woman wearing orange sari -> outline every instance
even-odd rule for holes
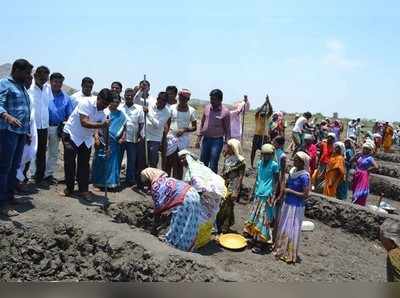
[[[325,182],[323,194],[329,197],[336,197],[338,187],[343,180],[345,176],[345,160],[344,156],[345,148],[344,144],[341,142],[336,142],[334,145],[334,152],[331,156],[328,164],[326,170],[325,178]]]
[[[394,131],[392,126],[387,122],[385,124],[384,131],[383,144],[384,152],[390,152],[393,142],[393,137]]]

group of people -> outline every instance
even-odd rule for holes
[[[2,152],[11,152],[11,156],[2,155],[0,199],[4,206],[14,202],[14,191],[24,192],[24,183],[31,177],[39,187],[46,187],[59,181],[55,178],[56,165],[59,158],[59,146],[61,141],[64,148],[64,171],[66,187],[63,194],[67,196],[74,194],[90,200],[89,181],[98,188],[118,189],[121,185],[121,168],[126,167],[125,185],[143,189],[139,173],[148,166],[157,168],[161,151],[161,168],[175,178],[182,179],[183,174],[182,169],[178,164],[178,152],[189,147],[191,142],[191,135],[198,131],[197,147],[201,145],[201,161],[214,171],[218,172],[218,163],[223,146],[231,137],[240,140],[242,136],[242,115],[249,110],[249,103],[246,95],[243,101],[238,102],[231,111],[222,105],[223,94],[221,90],[215,89],[210,92],[210,103],[205,108],[198,128],[196,110],[188,104],[191,96],[190,90],[184,88],[180,91],[174,86],[169,86],[155,98],[150,95],[150,82],[144,79],[135,88],[126,88],[122,96],[123,85],[119,82],[113,82],[110,88],[103,88],[96,96],[93,92],[94,80],[88,77],[83,78],[80,91],[69,96],[63,89],[64,76],[57,72],[51,73],[48,67],[40,66],[35,69],[32,77],[33,66],[26,60],[20,59],[14,62],[10,76],[1,81],[0,121],[2,137]],[[1,208],[9,214],[17,214],[10,208]],[[92,152],[94,147],[93,164],[89,163]],[[78,185],[78,193],[75,192],[75,181]],[[126,164],[122,163],[126,151]]]
[[[301,149],[309,155],[310,159],[310,170],[312,189],[329,197],[333,197],[345,201],[348,197],[348,190],[352,189],[352,203],[365,206],[367,202],[367,198],[369,194],[369,174],[379,167],[373,157],[377,149],[375,141],[367,136],[361,141],[361,123],[360,119],[353,120],[349,121],[346,138],[342,140],[343,126],[339,120],[333,120],[327,119],[322,121],[318,124],[314,124],[311,120],[312,116],[308,111],[303,116],[299,117],[296,121],[293,131],[293,142],[295,145],[294,152]]]
[[[44,186],[57,182],[54,176],[59,155],[59,146],[62,141],[64,153],[65,196],[77,195],[90,201],[93,194],[88,190],[91,182],[95,187],[119,190],[121,186],[121,171],[125,167],[125,185],[150,194],[154,203],[155,227],[160,222],[162,213],[171,215],[169,228],[163,240],[179,249],[190,251],[206,244],[214,231],[218,234],[230,232],[235,222],[235,203],[241,199],[242,185],[246,170],[246,162],[242,151],[244,114],[251,108],[247,95],[230,110],[223,105],[223,91],[216,89],[210,92],[210,103],[205,106],[199,122],[195,108],[189,105],[191,93],[188,89],[179,90],[174,86],[169,86],[154,98],[150,95],[150,83],[145,78],[135,88],[126,88],[122,96],[123,85],[119,82],[113,82],[110,88],[103,88],[95,96],[93,92],[94,79],[84,77],[80,91],[70,96],[62,90],[64,76],[60,73],[53,73],[45,66],[36,67],[32,78],[33,67],[27,60],[19,59],[14,62],[10,76],[0,81],[0,211],[8,216],[18,215],[12,207],[15,191],[20,191],[30,172],[37,185]],[[297,262],[300,237],[306,199],[312,187],[319,189],[327,196],[346,199],[350,173],[356,163],[352,186],[354,203],[364,205],[369,191],[368,174],[378,166],[371,155],[376,150],[374,141],[366,139],[359,154],[355,150],[361,121],[349,125],[348,136],[343,144],[340,139],[344,126],[337,120],[326,120],[317,125],[312,124],[312,114],[307,112],[297,118],[292,131],[293,156],[290,162],[285,150],[285,130],[287,126],[282,112],[275,112],[267,95],[265,102],[255,113],[255,131],[251,147],[250,165],[253,169],[256,153],[260,149],[261,157],[256,164],[255,182],[250,200],[250,211],[243,227],[243,234],[248,237],[254,254],[270,249],[276,257],[291,263]],[[197,133],[195,147],[201,149],[199,158],[189,151],[192,136]],[[218,170],[221,153],[223,157],[222,169]],[[288,178],[285,171],[291,161]],[[384,133],[390,135],[386,124]],[[93,147],[94,151],[92,163],[90,161]],[[77,181],[78,192],[74,192]]]

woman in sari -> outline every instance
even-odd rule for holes
[[[400,282],[400,224],[397,220],[387,219],[383,224],[380,229],[380,236],[383,247],[387,250],[387,282]]]
[[[394,131],[392,126],[387,122],[386,121],[384,131],[383,144],[384,152],[389,153],[393,143],[393,137]]]
[[[92,182],[95,187],[102,188],[106,187],[114,190],[120,186],[120,175],[122,156],[122,150],[121,145],[124,141],[125,137],[125,125],[127,121],[127,117],[124,112],[117,109],[120,103],[120,97],[115,97],[112,103],[110,103],[109,107],[105,112],[111,121],[108,129],[109,141],[109,147],[107,153],[106,151],[105,136],[103,130],[98,130],[95,134],[95,153],[92,166]]]
[[[227,233],[230,231],[230,227],[234,224],[235,220],[234,215],[234,201],[239,201],[239,197],[246,166],[245,163],[245,158],[241,154],[241,150],[240,141],[234,139],[230,139],[227,144],[223,169],[222,172],[222,176],[225,180],[225,184],[227,188],[227,196],[223,200],[221,204],[220,209],[217,215],[216,222],[218,233]]]
[[[270,140],[274,140],[277,136],[284,136],[285,127],[283,113],[281,112],[275,112],[272,116],[272,120],[269,124],[269,136]]]
[[[141,179],[144,184],[149,184],[151,188],[151,194],[154,205],[154,219],[156,224],[161,213],[170,212],[172,216],[170,224],[164,239],[169,244],[183,251],[190,251],[194,249],[199,228],[201,211],[200,197],[196,190],[186,183],[182,181],[173,178],[169,178],[166,173],[158,169],[152,168],[147,168],[141,172]]]
[[[257,165],[257,174],[254,189],[254,199],[251,206],[251,210],[248,218],[245,223],[244,234],[251,237],[254,244],[255,245],[252,250],[255,253],[260,253],[266,249],[268,244],[273,244],[273,232],[275,216],[276,191],[279,181],[279,169],[278,165],[274,160],[274,146],[270,144],[263,144],[261,152],[262,158]]]
[[[307,153],[308,154],[310,158],[309,166],[310,172],[311,177],[316,169],[318,154],[318,150],[316,145],[314,143],[314,139],[313,135],[309,134],[305,134],[304,138],[305,144],[305,153]]]
[[[343,190],[341,194],[337,192],[339,187],[339,185],[343,184],[345,176],[345,160],[344,156],[345,152],[345,145],[341,142],[336,142],[334,145],[334,152],[331,156],[328,164],[326,170],[324,188],[323,195],[330,197],[335,197],[338,195],[343,195]]]
[[[308,167],[309,161],[309,156],[304,152],[299,151],[294,157],[294,167],[290,170],[286,188],[284,192],[285,195],[278,221],[277,230],[277,237],[275,243],[273,255],[289,263],[296,263],[298,259],[302,222],[304,217],[305,206],[304,201],[309,196],[310,186],[310,176]]]
[[[220,176],[214,173],[210,168],[205,166],[199,159],[194,156],[187,150],[181,150],[178,154],[180,164],[184,169],[183,181],[189,184],[199,193],[202,210],[200,220],[199,232],[196,241],[195,248],[199,248],[207,244],[211,240],[212,230],[217,214],[219,210],[221,201],[227,196],[227,189],[225,185],[225,180]]]
[[[343,200],[347,199],[348,195],[349,184],[350,178],[350,173],[352,169],[352,163],[351,161],[354,155],[355,155],[354,142],[351,138],[347,138],[344,143],[345,145],[345,167],[346,173],[344,181],[340,184],[339,185],[338,190],[338,194],[337,198]]]
[[[326,170],[328,164],[331,156],[334,150],[333,146],[335,141],[336,137],[334,133],[329,133],[327,139],[322,141],[319,145],[320,151],[319,163],[316,172],[315,170],[312,177],[313,181],[313,185],[315,186],[316,191],[320,193],[323,192]]]
[[[374,146],[372,142],[366,141],[363,146],[361,155],[360,153],[354,156],[352,162],[356,161],[356,171],[353,178],[352,188],[353,194],[352,199],[352,203],[364,206],[366,205],[367,198],[369,194],[369,173],[379,167],[372,156],[372,152],[374,151]]]

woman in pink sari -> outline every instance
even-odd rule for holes
[[[364,206],[366,205],[367,198],[369,194],[369,172],[379,167],[372,156],[372,152],[375,150],[374,145],[370,142],[365,142],[363,146],[363,151],[353,157],[352,161],[356,161],[357,165],[353,180],[352,188],[353,194],[352,199],[352,203]]]

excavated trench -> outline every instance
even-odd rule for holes
[[[304,262],[293,269],[268,257],[256,257],[248,250],[238,253],[223,252],[219,249],[212,246],[216,254],[211,253],[206,262],[193,257],[189,254],[169,252],[160,257],[159,250],[132,236],[121,242],[109,242],[110,236],[102,233],[103,228],[99,227],[95,233],[88,232],[85,226],[66,222],[61,219],[54,225],[29,224],[10,222],[0,224],[0,280],[7,281],[192,281],[278,280],[367,280],[371,277],[381,279],[384,270],[373,268],[384,267],[384,253],[379,247],[379,226],[388,218],[400,220],[398,216],[377,213],[358,206],[313,194],[307,202],[306,217],[314,221],[318,230],[313,234],[304,233],[302,237]],[[170,220],[168,216],[162,217],[156,233],[153,224],[153,209],[151,199],[137,196],[133,201],[131,192],[126,198],[115,201],[106,208],[91,211],[115,224],[128,224],[133,229],[126,229],[154,235],[164,233]],[[248,215],[247,205],[236,204],[238,227],[242,226],[243,218]],[[253,174],[250,170],[245,181],[247,187],[244,196],[248,196],[252,184]],[[389,166],[391,173],[397,173],[396,165],[390,159]],[[382,180],[392,179],[397,182],[397,178],[386,174]],[[270,269],[269,277],[262,277]],[[331,252],[326,254],[323,250]]]
[[[80,281],[89,280],[98,281],[102,280],[111,281],[216,281],[224,279],[214,268],[200,264],[191,259],[178,256],[170,256],[165,260],[156,259],[152,253],[136,243],[128,241],[113,247],[108,241],[106,237],[92,234],[85,234],[81,228],[61,223],[54,228],[52,235],[26,227],[9,223],[0,226],[0,280],[7,281]]]

